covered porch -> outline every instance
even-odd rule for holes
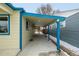
[[[49,37],[50,32],[50,28],[49,25],[52,24],[57,23],[57,26],[56,35],[57,33],[56,37],[57,39],[56,48],[58,52],[62,51],[60,49],[60,22],[65,20],[65,17],[60,16],[56,16],[44,15],[40,14],[28,13],[24,13],[26,12],[22,13],[22,16],[27,20],[31,22],[33,26],[33,29],[38,29],[39,31],[41,26],[42,27],[44,28],[42,29],[47,28],[47,32],[48,36],[47,35],[48,39],[49,42],[50,38],[50,35]],[[21,44],[21,48],[22,50],[22,46]],[[21,43],[22,43],[22,42],[21,41]]]
[[[68,54],[61,49],[60,55],[59,53],[57,53],[56,49],[56,45],[51,41],[52,40],[48,41],[48,38],[43,35],[45,34],[37,34],[33,36],[33,41],[29,42],[25,47],[18,55],[19,56],[68,56]]]

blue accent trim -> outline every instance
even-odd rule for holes
[[[21,13],[23,12],[20,12],[20,48],[22,51],[22,14]]]
[[[57,16],[44,15],[40,14],[28,13],[24,13],[26,12],[22,13],[22,16],[29,16],[41,18],[46,18],[44,19],[48,18],[46,19],[51,19],[55,20],[60,19],[60,21],[64,21],[65,17]]]
[[[50,26],[48,24],[48,42],[50,39]]]
[[[57,50],[61,51],[60,50],[60,22],[57,22],[57,33],[56,31],[57,35]]]
[[[8,33],[0,33],[0,35],[10,35],[10,15],[8,14],[0,14],[0,16],[8,16]]]
[[[10,36],[10,15],[8,15],[8,27],[9,33],[8,33]]]

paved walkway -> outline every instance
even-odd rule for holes
[[[48,41],[47,37],[46,37],[42,35],[36,35],[35,37],[34,35],[34,40],[29,43],[23,50],[24,51],[21,51],[19,55],[22,56],[20,55],[25,56],[36,56],[40,55],[45,52],[45,53],[48,52],[52,51],[56,51],[56,46],[50,41]]]
[[[56,53],[57,49],[56,51],[56,45],[55,44],[50,41],[52,40],[48,41],[47,37],[46,37],[43,35],[35,35],[33,39],[35,40],[32,41],[27,45],[26,46],[18,55],[19,56],[58,56],[59,54]],[[63,50],[60,55],[61,55],[61,56],[64,55],[63,52]],[[65,54],[65,56],[66,56],[66,55]]]

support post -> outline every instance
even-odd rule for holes
[[[56,37],[57,35],[57,51],[61,52],[60,51],[60,22],[58,18],[57,23],[57,28],[56,31],[57,29],[56,35],[57,33]]]
[[[48,24],[48,42],[50,39],[50,28]]]

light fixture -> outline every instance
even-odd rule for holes
[[[59,19],[57,19],[57,22],[59,22]]]

